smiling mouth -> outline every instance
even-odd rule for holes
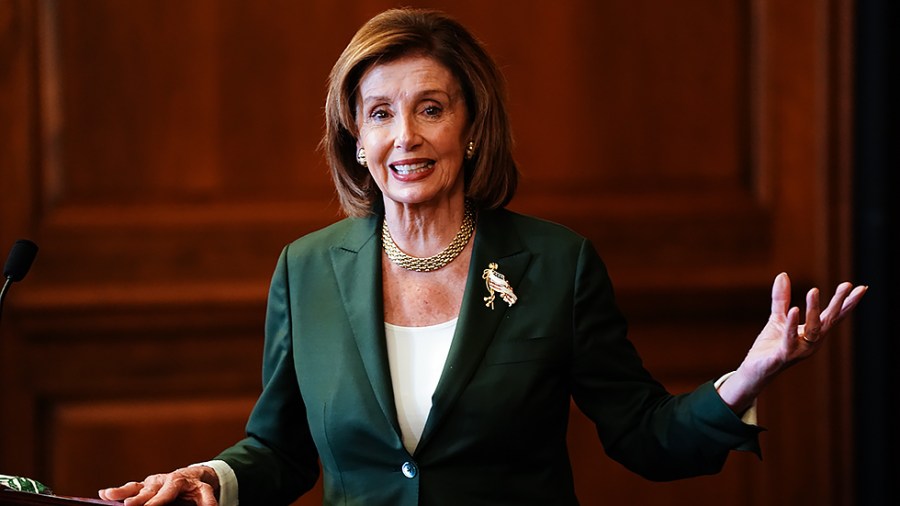
[[[410,163],[405,163],[391,164],[390,166],[393,171],[400,175],[410,175],[426,171],[431,169],[435,166],[433,161],[422,161],[424,162]]]

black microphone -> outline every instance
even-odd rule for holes
[[[28,272],[36,256],[39,247],[32,241],[23,239],[15,242],[11,249],[3,270],[3,275],[5,279],[2,289],[0,289],[0,315],[2,315],[3,302],[11,284],[22,280]]]
[[[6,261],[3,273],[4,277],[14,282],[21,281],[25,276],[29,270],[35,258],[38,251],[38,247],[33,241],[22,239],[15,242]]]

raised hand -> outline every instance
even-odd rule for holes
[[[818,288],[811,289],[806,296],[806,309],[804,323],[800,324],[800,308],[790,306],[790,279],[785,272],[775,278],[772,289],[771,313],[768,322],[760,333],[737,371],[718,390],[723,400],[737,412],[741,412],[747,408],[767,384],[781,372],[793,364],[814,354],[823,344],[830,330],[853,310],[867,290],[866,286],[853,286],[850,282],[840,283],[825,310],[820,310],[820,293]]]

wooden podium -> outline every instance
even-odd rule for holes
[[[80,498],[48,495],[26,492],[17,491],[4,487],[0,487],[0,506],[60,506],[83,505],[116,505],[121,506],[122,502],[112,501],[107,501],[99,499]]]

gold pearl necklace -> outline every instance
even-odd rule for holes
[[[470,201],[466,199],[465,204],[464,218],[459,230],[453,240],[445,249],[434,255],[427,257],[415,257],[407,254],[400,249],[392,239],[386,220],[382,221],[382,242],[384,251],[392,262],[405,269],[420,272],[428,272],[440,269],[447,265],[455,259],[465,247],[472,236],[475,228],[476,218],[474,206]]]

